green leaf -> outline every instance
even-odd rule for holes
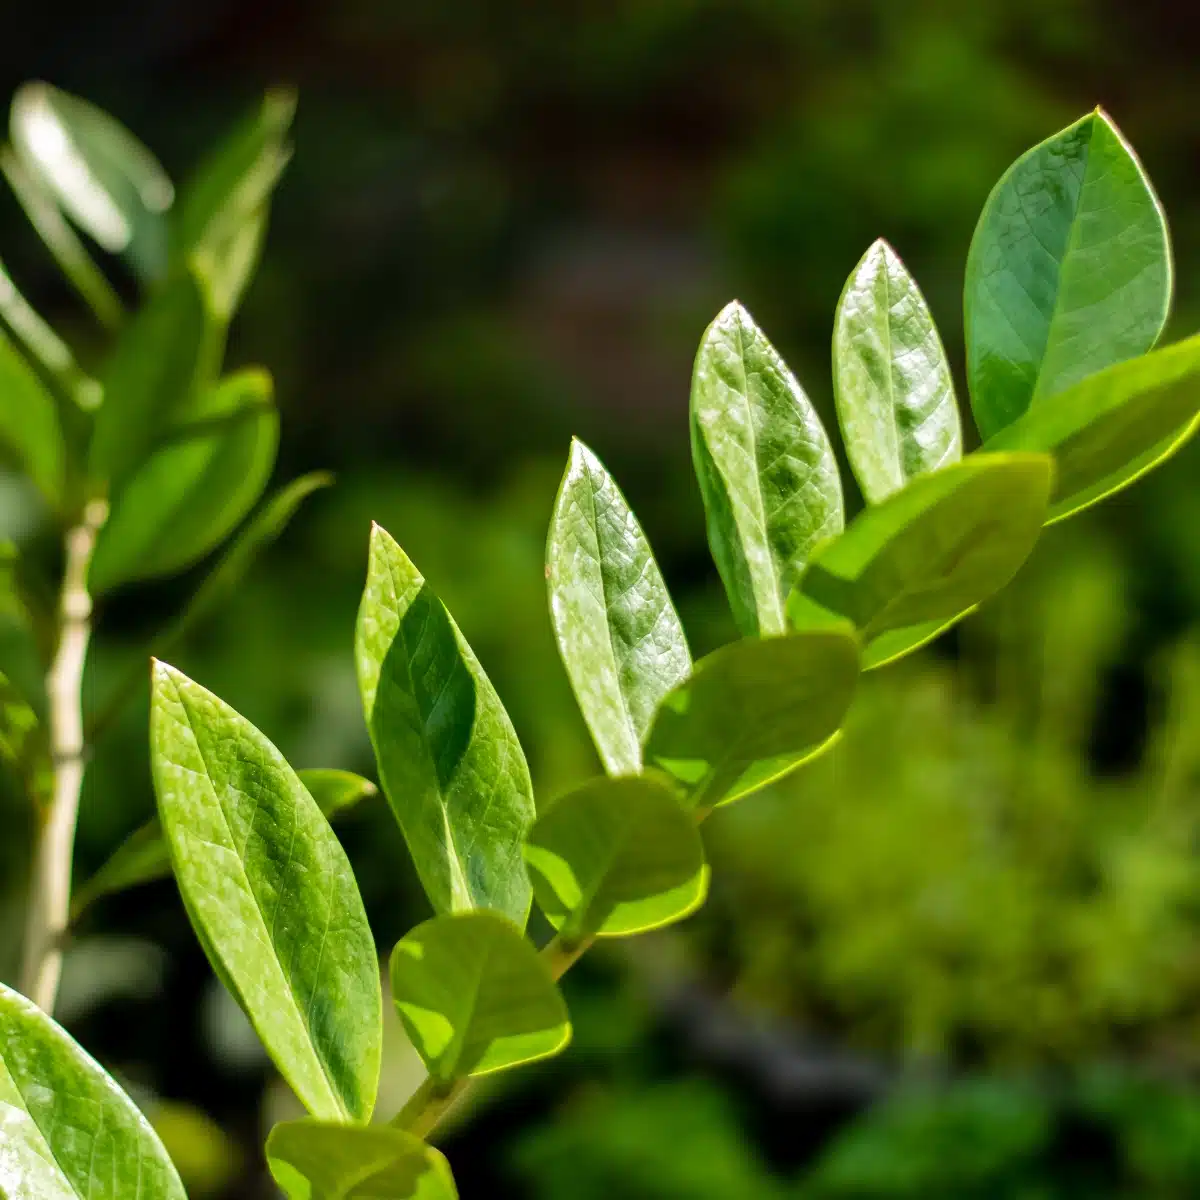
[[[219,310],[228,317],[235,309],[256,265],[264,234],[270,197],[291,156],[287,138],[295,108],[294,92],[277,91],[269,93],[255,112],[241,122],[219,146],[184,189],[179,204],[173,242],[176,259],[195,258],[203,264],[213,284]]]
[[[27,217],[67,279],[90,308],[100,324],[109,330],[119,329],[125,317],[125,309],[120,297],[62,213],[54,197],[8,145],[0,146],[0,170]]]
[[[1029,411],[986,444],[988,450],[1034,450],[1052,453],[1055,459],[1056,477],[1048,519],[1058,521],[1128,486],[1181,447],[1195,431],[1200,410],[1200,334],[1097,373]]]
[[[274,466],[280,428],[270,374],[258,369],[245,369],[229,376],[204,391],[153,453],[130,477],[114,498],[111,516],[100,534],[89,580],[94,592],[104,592],[120,583],[175,573],[197,561],[225,539],[259,499]]]
[[[49,803],[53,787],[53,768],[45,731],[31,705],[6,676],[0,673],[0,760],[20,783],[25,794],[41,807]]]
[[[976,454],[963,461],[917,479],[883,503],[862,512],[841,536],[818,550],[789,602],[789,616],[797,628],[814,628],[833,621],[849,621],[858,629],[866,648],[865,666],[877,666],[920,644],[1005,585],[1024,562],[1040,534],[1053,481],[1053,461],[1045,454]]]
[[[843,721],[853,695],[859,670],[858,645],[853,635],[844,628],[832,628],[758,640],[747,640],[723,647],[698,662],[690,679],[667,695],[650,730],[645,751],[646,762],[660,768],[681,785],[690,806],[703,809],[741,795],[813,756],[826,745]]]
[[[961,427],[949,365],[935,324],[920,290],[895,251],[881,238],[871,246],[848,279],[836,310],[833,346],[833,376],[836,405],[848,457],[867,501],[878,504],[911,480],[961,458]]]
[[[817,543],[840,532],[844,522],[841,486],[832,448],[815,410],[791,372],[743,307],[734,301],[723,310],[706,331],[697,355],[691,389],[692,455],[706,510],[709,543],[739,628],[746,636],[784,633],[786,597]]]
[[[158,817],[153,817],[128,836],[101,868],[78,889],[72,899],[72,920],[76,920],[83,911],[100,898],[140,885],[168,877],[172,870],[170,852]],[[299,769],[296,773],[327,820],[331,820],[378,791],[371,782],[348,771],[326,768]]]
[[[439,914],[486,907],[501,912],[523,928],[530,906],[530,889],[522,861],[522,844],[534,816],[532,787],[525,757],[501,701],[450,615],[394,540],[379,526],[372,529],[368,575],[356,628],[356,656],[360,688],[383,788],[399,822],[427,895]]]
[[[397,944],[391,959],[392,994],[407,1034],[435,1080],[445,1085],[460,1077],[485,1074],[553,1055],[567,1046],[572,1033],[567,1010],[547,964],[514,924],[497,913],[478,911],[437,916],[416,927]]]
[[[1140,162],[1108,116],[1099,109],[1025,153],[1008,169],[987,199],[972,241],[967,261],[964,314],[971,404],[981,435],[986,441],[1034,405],[1103,368],[1150,350],[1164,327],[1172,294],[1172,266],[1165,215]]]
[[[45,677],[47,666],[40,649],[38,623],[27,601],[21,577],[21,562],[16,546],[7,540],[0,540],[0,669],[20,696],[30,705],[39,720],[44,720],[46,714]],[[48,614],[42,614],[43,623],[52,624],[54,619]],[[52,649],[48,644],[45,648],[45,657],[49,657]]]
[[[635,773],[641,768],[641,743],[663,695],[689,675],[691,660],[684,632],[643,531],[611,477],[589,448],[574,439],[550,525],[546,556],[550,610],[560,652],[575,693],[605,767],[610,774]]]
[[[0,1197],[21,1200],[186,1200],[184,1188],[163,1146],[143,1115],[112,1078],[56,1023],[25,998],[0,983]]]
[[[104,400],[97,414],[90,455],[92,477],[119,485],[147,460],[165,432],[193,400],[198,388],[210,380],[223,341],[224,327],[214,311],[206,280],[191,268],[173,277],[142,309],[120,337],[102,375]]]
[[[39,378],[7,336],[0,331],[0,441],[53,507],[61,504],[63,498],[65,453],[63,436],[56,403]]]
[[[699,907],[706,896],[709,872],[693,814],[684,809],[670,788],[647,776],[594,780],[558,798],[536,821],[526,842],[525,855],[537,901],[552,925],[568,940],[639,933],[681,919]]]
[[[405,1131],[389,1127],[352,1127],[305,1119],[275,1125],[266,1143],[268,1169],[289,1200],[457,1200],[458,1194],[447,1162],[439,1152]]]
[[[284,1077],[312,1114],[326,1119],[367,1121],[373,1108],[380,1067],[383,1005],[374,943],[348,859],[314,801],[277,749],[229,706],[169,666],[156,661],[153,671],[151,727],[152,764],[159,809],[180,890],[196,930],[223,981],[231,988]]]
[[[165,215],[174,201],[174,186],[155,156],[117,120],[94,105],[42,82],[24,84],[14,95],[10,117],[11,138],[17,152],[74,222],[108,252],[125,256],[142,280],[160,278],[166,265],[167,235]]]

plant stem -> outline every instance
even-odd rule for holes
[[[48,1014],[53,1010],[61,975],[64,936],[68,926],[74,840],[85,765],[85,749],[82,712],[82,683],[91,628],[92,603],[86,581],[98,534],[108,514],[106,501],[94,499],[85,506],[80,522],[68,531],[65,540],[65,562],[59,603],[57,648],[46,679],[50,747],[54,769],[54,785],[50,805],[41,815],[30,890],[20,990]]]

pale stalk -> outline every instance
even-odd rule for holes
[[[107,516],[107,503],[95,499],[86,505],[80,521],[66,535],[64,568],[58,612],[58,643],[46,680],[49,740],[54,772],[52,800],[40,817],[29,897],[21,985],[22,992],[48,1014],[53,1011],[61,976],[64,939],[69,921],[72,864],[77,817],[85,767],[85,748],[82,709],[82,684],[91,629],[92,603],[86,580],[99,531]]]

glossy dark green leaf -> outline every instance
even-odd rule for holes
[[[1004,174],[987,200],[972,241],[967,261],[964,314],[971,404],[981,435],[988,440],[1029,408],[1092,373],[1151,349],[1163,329],[1172,296],[1172,266],[1165,215],[1140,162],[1108,116],[1099,109],[1025,153]]]
[[[389,1127],[360,1127],[332,1124],[308,1119],[277,1124],[267,1140],[266,1153],[270,1172],[289,1200],[458,1200],[450,1168],[441,1153],[402,1130]]]
[[[847,281],[836,311],[833,344],[833,376],[836,405],[848,457],[865,497],[871,504],[880,502],[918,476],[961,458],[961,426],[950,369],[935,323],[919,288],[893,249],[881,238],[871,246]]]
[[[356,655],[360,688],[383,787],[407,841],[415,866],[434,909],[442,913],[489,907],[524,927],[531,894],[520,849],[535,812],[527,763],[503,705],[452,618],[395,541],[377,525],[372,530],[368,576],[357,622]]]
[[[102,592],[124,582],[175,573],[197,561],[227,537],[259,499],[273,469],[279,434],[279,417],[274,405],[272,379],[264,370],[246,369],[231,375],[201,393],[159,445],[114,496],[110,517],[100,534],[90,576],[93,591]]]
[[[1040,450],[1054,455],[1057,475],[1048,519],[1058,521],[1126,487],[1178,449],[1195,432],[1200,411],[1200,334],[1178,343],[1096,373],[1043,404],[1036,405],[987,443],[986,450]]]
[[[665,694],[688,675],[692,663],[684,632],[644,533],[611,476],[587,447],[575,439],[555,505],[547,542],[546,567],[551,615],[559,649],[573,688],[606,770],[611,774],[634,773],[641,768],[641,744],[654,713]]]
[[[0,443],[28,475],[51,505],[61,504],[64,484],[64,441],[55,400],[13,343],[0,330]]]
[[[831,628],[777,637],[747,640],[723,647],[698,662],[690,679],[666,696],[647,738],[645,762],[662,769],[682,786],[689,805],[703,809],[742,795],[811,757],[828,743],[843,721],[853,695],[859,670],[858,644],[846,628]]]
[[[7,1200],[186,1200],[185,1190],[169,1158],[149,1123],[115,1081],[55,1022],[24,997],[0,984],[0,1195]]]
[[[174,869],[189,915],[222,980],[231,988],[281,1072],[311,1113],[324,1119],[366,1121],[372,1112],[379,1075],[382,1031],[382,1002],[375,946],[349,862],[318,806],[275,747],[256,729],[215,696],[165,664],[153,664],[151,734],[153,777]]]
[[[270,92],[252,115],[242,121],[219,146],[182,191],[173,238],[176,259],[198,258],[212,281],[219,310],[227,316],[236,309],[242,293],[256,265],[264,233],[271,194],[290,158],[287,136],[295,109],[295,94],[284,91]]]
[[[166,266],[167,234],[165,215],[174,200],[173,184],[153,154],[117,120],[91,103],[39,81],[21,86],[13,97],[10,120],[12,142],[18,153],[75,223],[108,252],[125,255],[142,279],[158,279]]]
[[[73,920],[99,898],[143,884],[168,877],[172,870],[170,853],[159,819],[155,816],[131,833],[101,868],[78,889],[72,899]],[[377,791],[373,783],[351,772],[326,768],[299,769],[296,776],[307,789],[326,819],[331,820]]]
[[[524,848],[537,903],[561,936],[572,941],[596,935],[626,935],[649,930],[680,919],[701,906],[707,892],[708,869],[693,813],[684,809],[670,787],[649,777],[598,778],[558,798],[535,822]]]
[[[90,454],[90,469],[95,479],[115,482],[118,486],[146,461],[166,431],[191,404],[199,388],[210,383],[225,330],[214,310],[207,281],[196,271],[186,270],[173,277],[141,310],[120,336],[102,375],[104,400],[97,414]]]
[[[22,209],[62,272],[102,325],[109,330],[119,329],[126,313],[121,298],[63,214],[56,200],[39,177],[32,172],[9,145],[0,146],[0,170]]]
[[[819,627],[831,621],[850,621],[859,631],[865,647],[864,665],[878,665],[916,646],[1007,584],[1031,552],[1044,522],[1053,479],[1053,461],[1044,454],[975,454],[934,474],[918,478],[883,503],[862,512],[840,537],[819,549],[789,602],[789,617],[799,629]]]
[[[463,1076],[484,1074],[556,1054],[570,1042],[571,1028],[566,1007],[545,961],[509,920],[493,912],[477,912],[440,915],[416,927],[397,944],[391,959],[392,994],[402,1023],[433,1079],[445,1084]]]
[[[786,598],[817,543],[840,532],[844,524],[842,490],[831,445],[816,413],[794,376],[743,307],[734,301],[721,312],[704,335],[696,358],[691,391],[692,455],[706,510],[709,543],[739,628],[746,636],[784,633]]]

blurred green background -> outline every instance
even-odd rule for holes
[[[961,280],[973,223],[993,182],[1017,153],[1100,102],[1138,148],[1171,217],[1179,275],[1172,338],[1200,328],[1200,123],[1194,106],[1200,11],[1161,0],[827,0],[437,0],[264,0],[30,5],[0,47],[0,96],[36,77],[96,101],[140,134],[178,179],[269,84],[299,85],[294,159],[276,200],[263,264],[233,332],[230,364],[263,363],[275,374],[285,424],[278,477],[328,466],[338,485],[313,499],[224,610],[175,655],[177,664],[256,722],[297,765],[372,770],[350,655],[371,519],[392,531],[447,602],[508,705],[544,797],[597,769],[552,642],[541,571],[544,534],[570,434],[583,436],[616,474],[653,542],[698,654],[734,636],[707,549],[685,426],[691,358],[706,322],[733,295],[749,307],[827,415],[832,312],[846,275],[875,236],[893,242],[925,290],[961,380]],[[577,1036],[566,1056],[503,1081],[444,1139],[464,1196],[702,1200],[730,1197],[1164,1197],[1200,1195],[1200,492],[1195,445],[1135,489],[1050,532],[1014,585],[947,639],[865,682],[842,746],[804,771],[705,824],[715,883],[708,907],[672,932],[595,951],[565,982]],[[69,952],[62,1019],[147,1105],[197,1198],[272,1196],[258,1153],[265,1122],[291,1109],[238,1011],[212,979],[169,882],[97,904]],[[151,810],[143,695],[95,749],[84,798],[75,870],[84,879]],[[377,800],[341,826],[383,951],[428,911],[393,820]],[[178,607],[199,574],[114,595],[103,610],[88,696],[101,696]],[[0,252],[21,289],[84,351],[98,336],[7,194],[0,198]],[[26,814],[7,794],[0,843],[0,979],[14,976],[28,854]],[[396,1045],[384,1084],[393,1109],[413,1083],[413,1061]],[[0,505],[10,526],[22,516],[4,485]]]

